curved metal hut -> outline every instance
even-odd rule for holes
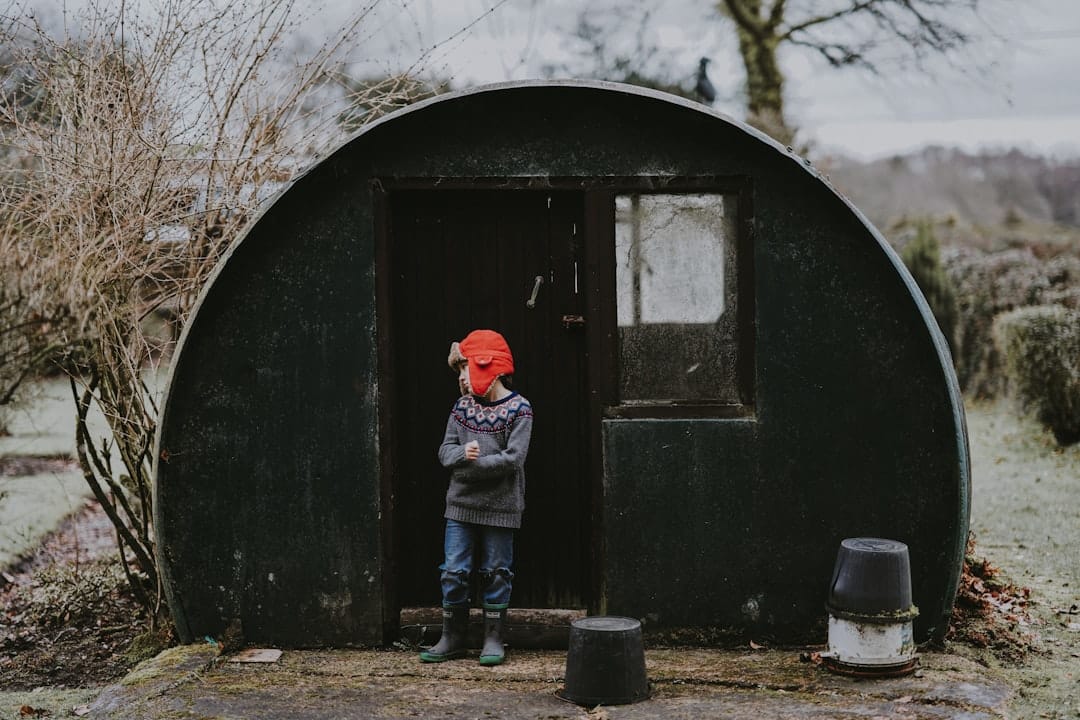
[[[912,279],[879,233],[804,159],[739,122],[673,96],[616,84],[529,82],[480,88],[419,103],[373,123],[292,183],[223,259],[184,333],[173,366],[157,440],[155,527],[169,606],[184,641],[216,633],[238,619],[248,641],[290,646],[374,644],[396,640],[401,608],[437,605],[445,473],[434,457],[457,387],[445,363],[447,345],[478,326],[501,330],[516,354],[515,386],[536,409],[524,525],[518,536],[514,606],[570,608],[642,618],[648,631],[692,631],[697,639],[741,631],[782,641],[824,640],[824,599],[837,549],[843,537],[879,536],[909,544],[918,639],[944,635],[958,581],[969,520],[969,463],[962,403],[945,341]]]

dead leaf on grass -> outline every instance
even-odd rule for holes
[[[765,646],[757,643],[752,640],[749,643],[750,648],[754,650],[758,650],[765,649]]]
[[[260,648],[252,648],[244,650],[229,658],[228,662],[237,663],[274,663],[278,661],[282,655],[282,651],[278,649]]]
[[[50,714],[50,713],[47,709],[35,708],[29,705],[24,705],[20,707],[19,714],[22,717],[44,717]]]
[[[72,711],[73,714],[80,717],[89,714],[90,710],[89,705],[81,705],[73,708]]]

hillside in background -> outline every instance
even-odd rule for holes
[[[1054,160],[1026,154],[1018,150],[994,153],[969,154],[959,150],[932,146],[912,154],[865,162],[833,155],[816,162],[838,190],[844,194],[883,232],[901,220],[924,217],[950,221],[962,226],[987,227],[1027,224],[1080,227],[1080,159]]]

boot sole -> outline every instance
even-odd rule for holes
[[[467,655],[466,651],[461,651],[441,655],[421,652],[419,656],[421,661],[427,663],[438,663],[463,658]]]

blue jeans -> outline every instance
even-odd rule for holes
[[[465,523],[447,519],[444,540],[445,561],[440,566],[443,607],[466,606],[470,605],[470,590],[469,581],[476,562],[481,585],[483,605],[491,607],[508,607],[514,574],[511,570],[513,558],[513,529]]]

